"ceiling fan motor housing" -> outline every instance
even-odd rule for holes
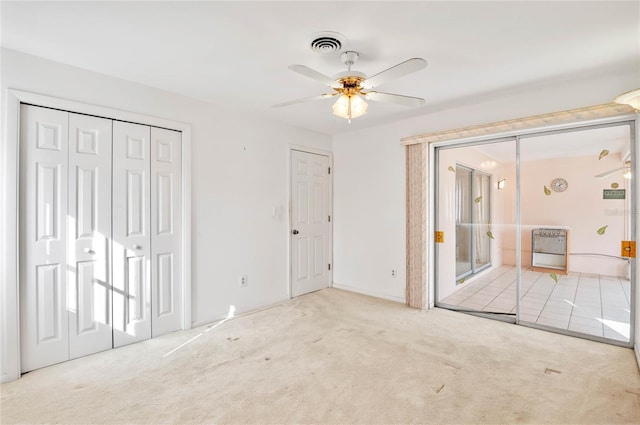
[[[354,64],[357,60],[359,56],[358,52],[352,51],[347,51],[343,53],[342,53],[340,57],[341,61],[347,66],[349,67]]]
[[[343,94],[349,96],[360,94],[365,79],[364,74],[357,72],[345,72],[343,76],[339,76],[335,79],[340,82],[341,88],[336,90]]]

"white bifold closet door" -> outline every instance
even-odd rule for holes
[[[67,206],[68,132],[68,114],[60,111],[22,106],[20,156],[23,160],[20,168],[20,224],[21,228],[20,249],[20,297],[22,301],[20,312],[21,336],[21,365],[23,372],[69,359],[68,336],[68,316],[66,308],[67,286],[66,274]]]
[[[69,182],[67,219],[68,227],[68,244],[67,273],[68,281],[67,308],[69,315],[69,347],[70,359],[112,348],[111,295],[110,257],[112,216],[111,215],[111,160],[112,120],[76,114],[69,114]]]
[[[114,121],[113,126],[113,263],[114,270],[113,283],[113,343],[116,347],[151,338],[151,294],[150,255],[151,251],[150,224],[150,126]]]
[[[114,348],[180,329],[182,316],[181,267],[181,132],[122,122],[114,122],[114,187],[123,189],[113,192],[114,220],[113,234],[114,246],[114,281],[113,288],[114,310]]]
[[[182,328],[182,219],[181,132],[28,105],[21,105],[20,172],[20,302],[21,368],[23,372],[174,331]]]
[[[112,347],[109,267],[111,222],[111,121],[43,108],[22,105],[21,110],[20,241],[21,357],[23,372]]]
[[[181,192],[182,180],[181,133],[176,131],[152,127],[151,132],[151,278],[152,284],[152,336],[156,336],[182,328],[182,292],[180,283],[182,274],[182,233],[181,229],[182,213]]]

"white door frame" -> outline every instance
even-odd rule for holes
[[[183,306],[182,329],[191,329],[191,322],[191,150],[191,126],[185,123],[58,98],[10,89],[7,92],[7,102],[5,112],[6,131],[0,142],[0,159],[4,159],[0,165],[0,171],[5,171],[0,176],[0,265],[0,343],[0,382],[6,382],[19,378],[20,374],[19,269],[19,191],[19,148],[20,104],[24,103],[78,113],[176,130],[182,132],[182,247],[183,251],[182,262]]]
[[[293,229],[292,220],[292,188],[291,184],[292,176],[292,166],[291,155],[292,151],[298,151],[313,154],[323,155],[328,157],[329,166],[331,171],[329,175],[329,213],[331,217],[329,237],[330,237],[329,246],[330,248],[329,261],[331,265],[330,276],[330,286],[333,287],[333,273],[334,269],[333,258],[333,224],[334,220],[333,211],[333,177],[334,173],[333,160],[333,154],[329,151],[299,145],[289,144],[287,151],[287,162],[288,166],[287,177],[288,181],[287,202],[288,207],[287,214],[288,215],[287,222],[287,264],[288,270],[287,274],[288,282],[288,298],[292,299],[292,283],[293,283],[291,258],[292,254],[292,242],[291,233]]]

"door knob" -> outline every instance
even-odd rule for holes
[[[295,235],[299,234],[299,231],[296,229],[295,229],[291,232]]]
[[[132,247],[137,250],[141,250],[142,248],[142,246],[137,244]]]

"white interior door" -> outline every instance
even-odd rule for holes
[[[69,317],[69,349],[70,359],[112,348],[110,258],[111,214],[112,120],[70,113],[69,118],[68,231],[67,306]]]
[[[68,317],[66,307],[66,266],[67,214],[68,114],[57,110],[21,105],[20,155],[21,159],[20,182],[20,279],[21,316],[20,321],[21,333],[21,371],[25,372],[45,366],[67,360],[69,356],[68,333]]]
[[[329,287],[331,283],[331,225],[330,218],[331,210],[329,160],[327,156],[292,150],[291,156],[291,266],[292,286],[291,290],[292,296],[297,296],[324,288]]]
[[[113,126],[113,303],[113,342],[116,347],[151,338],[150,239],[150,127],[136,124],[114,121]]]
[[[181,142],[181,132],[151,127],[151,271],[152,293],[152,333],[154,337],[169,332],[181,329],[182,321],[182,305],[181,264],[182,240],[181,223],[182,219]]]

